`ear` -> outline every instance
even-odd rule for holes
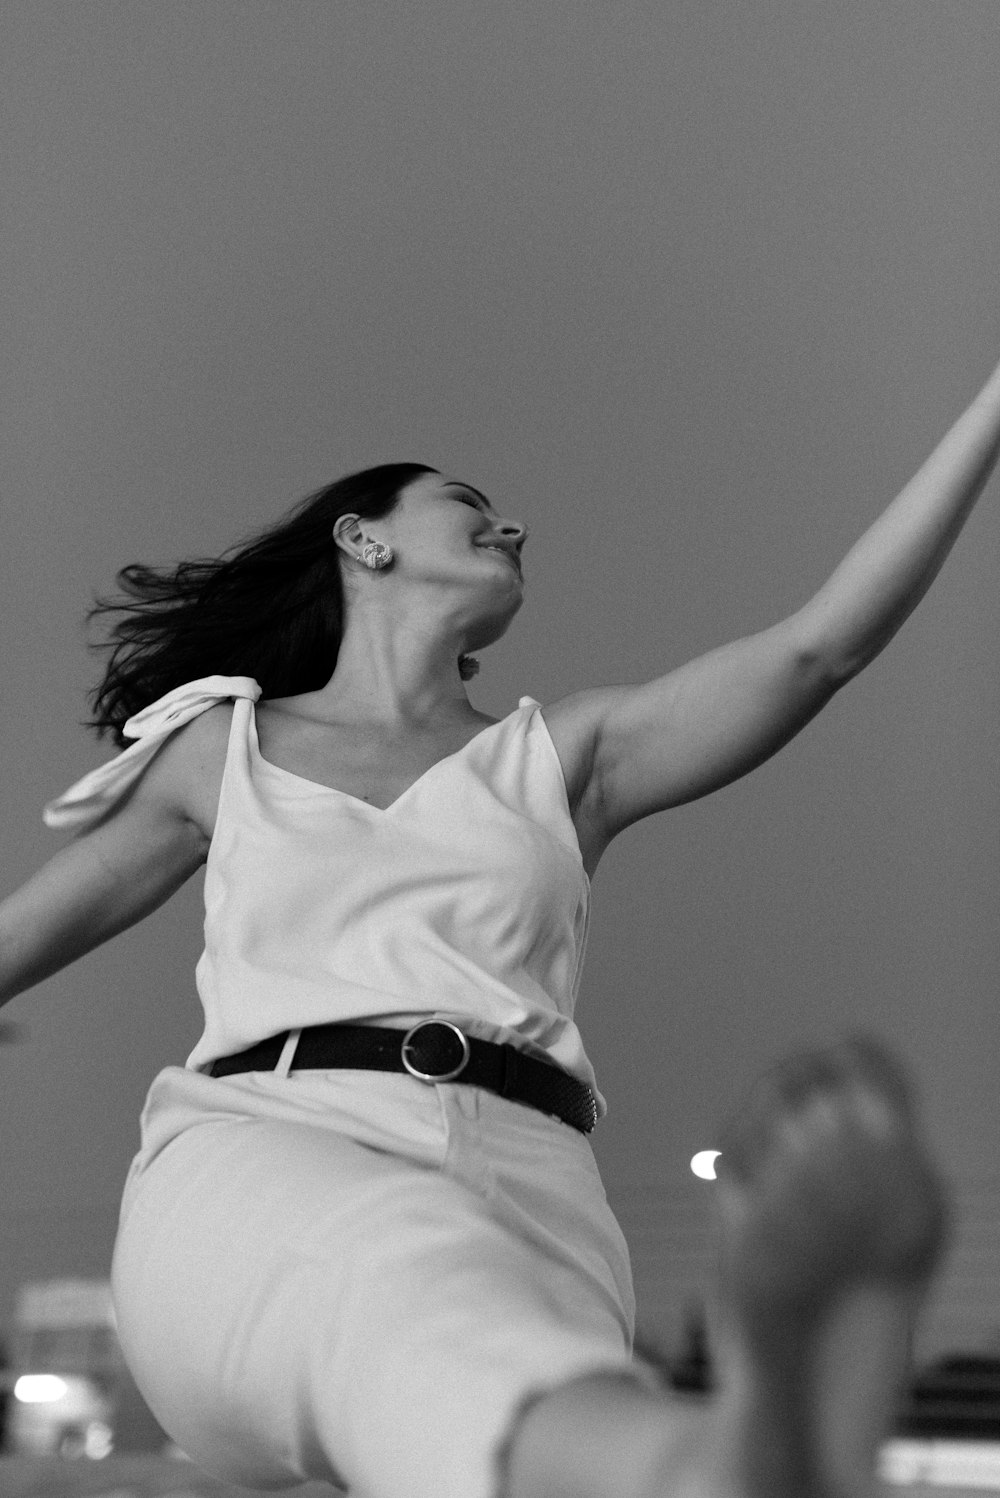
[[[338,517],[333,528],[332,537],[336,545],[346,554],[353,557],[350,547],[358,548],[364,542],[364,535],[360,525],[360,517],[354,513],[348,513]]]

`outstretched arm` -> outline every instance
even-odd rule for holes
[[[987,383],[909,483],[852,550],[798,617],[839,683],[859,672],[890,640],[930,586],[979,497],[1000,455],[1000,364]]]
[[[209,840],[188,814],[185,790],[205,752],[207,715],[180,729],[160,748],[143,774],[97,824],[75,837],[20,887],[0,902],[0,1006],[46,979],[150,914],[167,900],[205,861]]]
[[[647,684],[585,691],[572,701],[592,727],[594,754],[589,794],[594,816],[609,838],[640,817],[707,794],[755,768],[801,730],[843,684],[868,664],[893,636],[930,586],[968,517],[1000,455],[1000,365],[914,477],[803,608],[771,628],[711,652]]]

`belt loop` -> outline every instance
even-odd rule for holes
[[[274,1070],[274,1075],[278,1078],[285,1079],[289,1074],[301,1034],[301,1029],[289,1031]]]

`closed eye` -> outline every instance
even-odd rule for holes
[[[473,508],[482,513],[485,513],[484,507],[479,501],[468,495],[456,495],[455,497],[461,502]]]
[[[491,513],[492,507],[486,497],[471,487],[457,484],[452,487],[457,491],[450,496],[486,514]]]

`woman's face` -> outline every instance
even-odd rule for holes
[[[419,574],[457,581],[459,576],[490,586],[489,579],[503,589],[520,591],[523,586],[521,554],[528,530],[522,521],[501,516],[484,495],[470,486],[437,473],[421,475],[404,489],[394,510],[382,524],[388,526],[390,543],[400,559],[401,569],[414,578]]]
[[[395,554],[392,566],[376,586],[365,589],[369,601],[381,600],[393,612],[401,605],[438,617],[447,617],[459,624],[466,651],[484,648],[502,636],[524,600],[521,553],[528,531],[523,522],[502,517],[478,490],[436,472],[421,475],[402,490],[393,511],[384,517],[367,520],[345,515],[335,530],[354,553],[364,539],[387,543]]]
[[[523,522],[501,516],[486,497],[472,487],[437,473],[422,475],[404,488],[392,513],[380,521],[367,524],[392,547],[396,558],[392,570],[399,583],[419,587],[433,609],[443,606],[470,626],[468,649],[483,648],[501,636],[522,604],[524,587],[521,556],[528,530]]]

